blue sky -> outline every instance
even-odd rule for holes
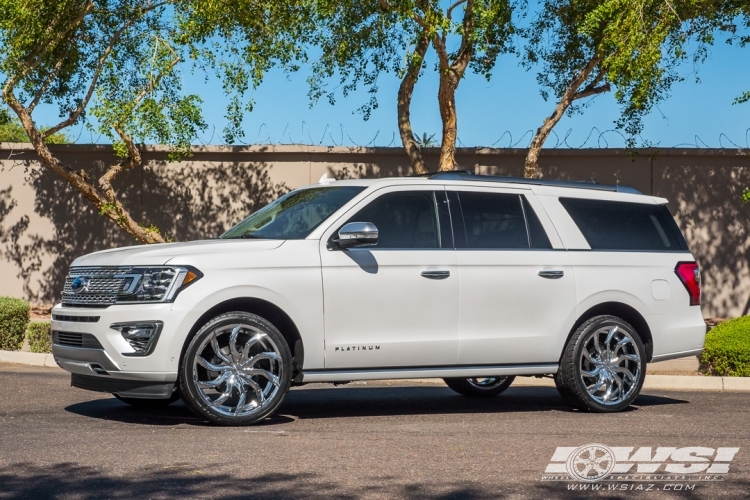
[[[334,107],[325,98],[311,108],[307,92],[308,69],[304,68],[297,73],[288,74],[273,69],[252,96],[256,103],[254,110],[246,116],[244,143],[294,143],[336,145],[400,146],[396,117],[396,96],[399,82],[395,75],[383,74],[379,81],[379,107],[366,122],[356,111],[367,99],[365,92],[358,92],[345,99],[340,95]],[[732,105],[733,98],[750,89],[750,49],[726,45],[721,38],[711,49],[705,63],[695,68],[689,63],[680,68],[685,81],[675,84],[670,97],[646,118],[642,139],[664,147],[750,147],[750,103]],[[457,94],[459,146],[527,147],[532,132],[553,109],[555,103],[543,101],[533,71],[525,71],[513,55],[500,57],[491,82],[471,73],[460,85]],[[563,118],[555,130],[559,138],[558,147],[621,147],[625,140],[613,130],[619,111],[611,93],[597,96],[583,114]],[[183,73],[187,92],[200,94],[204,100],[204,115],[209,126],[196,142],[206,144],[222,144],[221,131],[223,127],[226,102],[219,83],[211,78],[206,82],[203,74],[192,74],[186,67]],[[415,132],[440,135],[441,125],[437,104],[437,77],[431,69],[434,61],[428,59],[428,69],[417,85],[412,106],[412,121]],[[103,140],[79,128],[69,132],[80,143],[95,142]],[[52,123],[56,117],[56,110],[39,107],[39,123]],[[553,134],[545,146],[553,148],[558,141]]]

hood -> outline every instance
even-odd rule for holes
[[[283,244],[285,240],[253,240],[233,239],[217,240],[204,240],[180,243],[175,243],[140,245],[106,250],[93,253],[75,259],[70,266],[151,266],[167,264],[172,258],[186,256],[230,252],[245,252],[276,249]]]

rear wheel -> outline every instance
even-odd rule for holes
[[[503,377],[469,378],[445,378],[444,381],[451,389],[465,396],[472,397],[493,397],[503,392],[511,385],[515,378],[514,376],[507,376]]]
[[[179,393],[176,390],[171,397],[162,399],[148,399],[138,398],[122,397],[117,394],[113,394],[117,399],[125,403],[138,408],[154,409],[166,407],[180,399]]]
[[[585,411],[606,413],[619,411],[629,406],[639,394],[645,379],[646,358],[644,346],[639,336],[630,324],[620,318],[612,316],[597,316],[585,322],[574,332],[564,350],[558,372],[555,376],[556,385],[562,397],[578,409]]]
[[[191,341],[182,360],[179,379],[180,391],[187,406],[201,416],[216,424],[223,425],[250,425],[270,416],[280,405],[289,389],[291,380],[291,352],[283,336],[271,323],[259,316],[244,312],[231,312],[214,318],[203,326]]]

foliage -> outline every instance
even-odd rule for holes
[[[435,140],[435,135],[437,134],[432,134],[428,136],[427,133],[423,133],[421,137],[416,135],[416,140],[420,148],[434,147],[437,146],[437,142]]]
[[[51,324],[48,322],[30,322],[27,327],[26,334],[31,352],[36,353],[51,353],[52,338],[51,337]]]
[[[443,124],[443,135],[441,143],[441,169],[454,166],[453,152],[456,140],[455,91],[467,67],[489,79],[500,54],[511,51],[512,19],[513,6],[510,0],[466,0],[448,3],[435,0],[383,0],[368,2],[349,0],[316,0],[316,45],[321,51],[321,56],[313,65],[309,94],[313,103],[323,96],[334,105],[339,90],[345,98],[362,84],[371,97],[359,110],[366,121],[377,106],[378,79],[381,74],[392,73],[402,79],[402,90],[406,78],[411,80],[407,95],[399,95],[399,128],[408,153],[410,148],[407,142],[415,142],[409,121],[408,108],[414,83],[424,69],[424,52],[419,52],[420,40],[426,39],[438,54],[439,64],[434,67],[442,83],[438,98]],[[421,159],[412,158],[413,169]],[[338,84],[329,88],[330,79]],[[408,68],[416,64],[413,74]]]
[[[578,86],[585,98],[595,93],[584,91],[597,88],[607,92],[610,84],[615,88],[614,95],[622,110],[616,125],[625,131],[631,145],[642,129],[642,118],[660,101],[667,97],[671,85],[681,79],[677,71],[677,65],[689,56],[684,47],[689,37],[689,28],[697,15],[691,0],[673,2],[666,0],[544,0],[536,17],[522,33],[527,38],[523,63],[527,69],[541,63],[537,77],[543,98],[553,95],[559,100],[565,95],[573,81],[591,64],[595,66]],[[581,110],[588,101],[579,101],[571,104],[566,111],[570,114]],[[697,62],[706,56],[705,44],[701,42],[693,56]]]
[[[701,358],[701,371],[709,375],[728,376],[750,376],[750,316],[744,316],[720,324],[709,331],[706,336],[705,346]]]
[[[20,299],[9,297],[0,297],[0,350],[20,350],[23,344],[24,336],[29,319],[29,303]]]
[[[310,0],[264,1],[258,0],[239,2],[228,0],[189,0],[182,3],[178,2],[179,43],[185,46],[192,58],[200,68],[213,70],[222,82],[224,91],[230,98],[226,116],[228,123],[224,130],[224,140],[231,144],[244,137],[242,126],[244,113],[252,111],[254,103],[252,99],[243,100],[247,91],[258,86],[268,70],[277,65],[287,71],[296,71],[301,63],[307,60],[306,47],[314,30],[313,5]]]
[[[21,143],[29,143],[29,138],[19,120],[11,116],[6,109],[0,108],[0,142]],[[65,144],[71,142],[67,135],[61,132],[52,135],[47,139],[47,143],[52,144]]]
[[[184,92],[182,73],[185,69],[216,69],[231,100],[228,112],[232,125],[226,135],[230,141],[238,137],[242,110],[239,100],[247,89],[260,83],[265,71],[278,61],[289,66],[294,59],[302,56],[296,26],[304,24],[306,3],[254,0],[238,3],[225,0],[28,0],[23,2],[0,0],[0,70],[3,101],[14,111],[43,164],[75,187],[99,212],[136,239],[145,243],[162,242],[166,239],[147,221],[135,221],[113,188],[113,180],[124,171],[144,165],[137,143],[150,141],[170,145],[170,161],[190,154],[190,144],[207,125],[201,117],[201,97]],[[101,177],[92,180],[85,170],[73,169],[64,164],[46,147],[57,133],[81,123],[110,139],[114,143],[115,156]],[[32,115],[39,103],[57,107],[62,120],[48,129],[39,128]]]

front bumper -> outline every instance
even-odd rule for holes
[[[72,385],[84,389],[114,393],[125,397],[144,398],[165,398],[171,396],[177,377],[180,352],[186,336],[192,325],[192,318],[183,311],[171,311],[172,303],[161,304],[115,305],[105,308],[76,308],[57,306],[53,309],[52,331],[73,334],[86,334],[94,336],[99,345],[72,346],[54,342],[52,346],[52,354],[60,367],[72,373]],[[157,321],[163,322],[163,327],[153,350],[148,356],[133,356],[134,350],[118,330],[110,328],[112,324],[139,321]]]
[[[84,375],[76,373],[72,373],[71,378],[71,385],[78,388],[92,391],[112,393],[122,397],[127,397],[139,399],[166,399],[170,397],[175,390],[175,382],[165,383],[116,379],[99,376]]]

